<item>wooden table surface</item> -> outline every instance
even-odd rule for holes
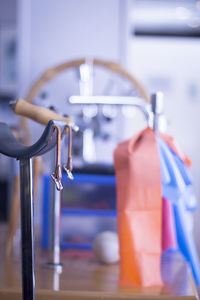
[[[36,292],[36,300],[61,300],[68,299],[72,300],[83,299],[93,299],[97,300],[102,299],[164,299],[162,300],[171,299],[197,299],[196,289],[194,284],[188,267],[180,254],[176,253],[166,253],[162,259],[162,276],[165,284],[160,287],[143,288],[135,287],[118,287],[119,264],[109,265],[102,265],[96,260],[92,253],[86,252],[72,252],[62,251],[61,258],[63,265],[63,269],[61,273],[55,271],[44,267],[48,259],[48,252],[40,249],[37,245],[35,260]],[[16,246],[14,254],[10,259],[5,259],[4,252],[4,248],[5,244],[3,240],[2,227],[0,225],[0,257],[1,261],[0,272],[0,300],[21,299],[21,262],[19,245]]]

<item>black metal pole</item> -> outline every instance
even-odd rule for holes
[[[23,300],[35,300],[35,286],[34,263],[34,250],[33,227],[33,203],[32,180],[32,159],[20,159],[20,187],[21,209],[21,240],[22,262],[22,290]]]

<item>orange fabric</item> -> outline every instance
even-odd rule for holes
[[[161,178],[159,156],[157,143],[152,129],[148,127],[143,131],[131,139],[119,144],[114,153],[114,161],[116,177],[117,195],[118,225],[120,252],[120,272],[119,285],[153,286],[162,284],[160,268],[161,255],[162,251],[162,208],[161,185]]]

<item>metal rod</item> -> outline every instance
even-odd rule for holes
[[[158,93],[153,93],[151,96],[151,106],[153,114],[153,130],[155,131],[159,130],[159,121],[160,115],[164,114],[163,113],[164,107],[163,93],[161,92],[156,92]]]
[[[135,104],[137,105],[146,104],[146,101],[143,99],[139,97],[129,96],[83,96],[75,95],[69,97],[69,103],[74,104],[107,104],[112,105],[110,104],[121,105],[131,105]]]
[[[54,266],[60,265],[60,193],[56,188],[54,184],[53,187],[53,192],[51,204],[51,209],[50,214],[51,218],[50,238],[50,247],[49,264],[56,265]]]
[[[70,104],[85,104],[89,105],[96,104],[115,105],[129,105],[134,106],[141,110],[146,118],[147,122],[149,122],[150,116],[149,112],[150,110],[150,105],[146,103],[147,102],[143,99],[139,97],[123,96],[70,96],[68,100]]]
[[[21,240],[22,262],[22,282],[23,300],[35,300],[35,285],[34,262],[34,250],[33,227],[33,202],[32,179],[32,159],[20,159],[20,187],[21,209]]]
[[[51,194],[49,218],[50,222],[49,243],[49,255],[48,262],[45,267],[51,268],[55,268],[61,270],[62,270],[62,266],[60,262],[60,209],[61,195],[60,191],[57,190],[55,185],[52,180],[51,187]],[[56,150],[54,148],[53,152],[56,160]],[[54,159],[52,161],[53,163],[53,167],[55,164]]]

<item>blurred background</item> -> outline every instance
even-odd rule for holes
[[[25,98],[31,86],[45,70],[56,65],[72,59],[85,58],[89,61],[94,58],[118,62],[139,80],[149,94],[156,91],[164,92],[165,115],[167,122],[167,132],[175,137],[181,148],[190,158],[193,164],[191,170],[194,180],[194,186],[197,197],[200,203],[200,142],[199,138],[200,124],[199,120],[200,100],[200,1],[192,0],[41,0],[0,0],[0,121],[16,127],[20,119],[12,114],[7,102],[18,97]],[[97,143],[96,149],[97,157],[94,157],[92,151],[87,159],[91,162],[101,162],[112,163],[112,148],[118,142],[132,135],[138,130],[145,126],[144,120],[130,106],[126,109],[108,108],[100,108],[105,119],[99,118],[95,124]],[[72,95],[80,94],[80,74],[75,70],[70,70],[65,74],[61,74],[53,81],[46,84],[34,100],[35,103],[46,107],[53,106],[58,111],[80,119],[80,112],[77,106],[69,105],[67,100]],[[100,70],[95,73],[94,95],[132,95],[132,91],[128,83],[119,77],[104,71]],[[10,160],[0,155],[0,195],[7,201],[0,201],[0,214],[1,220],[6,220],[8,215],[11,170],[9,166]],[[42,127],[32,122],[30,126],[33,141],[39,137]],[[196,241],[200,251],[200,237],[198,220],[200,213],[196,211],[195,220],[195,233]],[[95,116],[96,108],[85,110],[85,117]],[[126,124],[121,132],[121,123],[122,117],[126,120]],[[76,148],[75,162],[81,156]],[[107,144],[106,152],[101,148]],[[116,129],[119,134],[115,135]]]

